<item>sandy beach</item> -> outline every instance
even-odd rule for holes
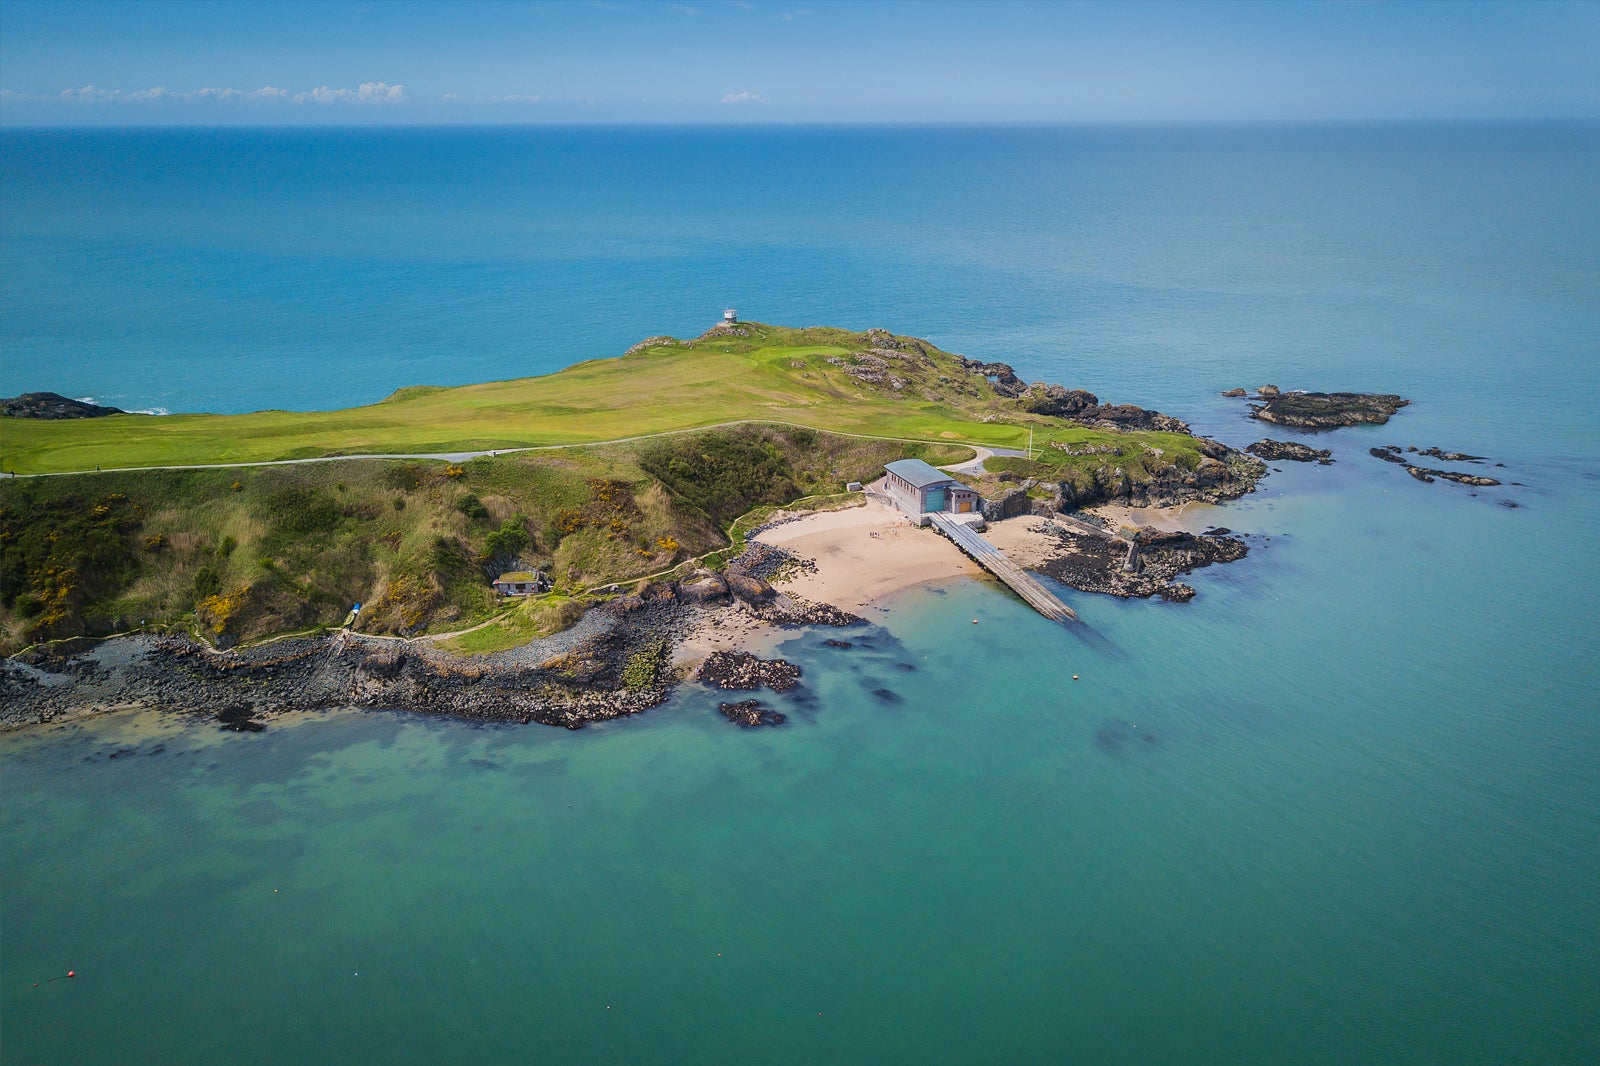
[[[1169,507],[1132,507],[1124,505],[1106,504],[1085,509],[1085,513],[1096,515],[1106,520],[1112,530],[1144,526],[1169,531],[1201,532],[1215,524],[1217,505],[1199,502],[1191,502]]]
[[[916,528],[898,511],[870,499],[864,506],[813,514],[763,531],[754,539],[815,561],[816,571],[802,573],[780,586],[783,591],[859,614],[874,609],[874,603],[900,590],[924,582],[978,574],[982,571],[949,541],[930,528]]]

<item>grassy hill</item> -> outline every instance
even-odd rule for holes
[[[407,387],[379,404],[335,412],[112,417],[58,421],[0,418],[0,465],[20,473],[90,472],[0,481],[0,653],[40,640],[178,623],[222,643],[340,623],[352,603],[363,602],[362,630],[406,635],[464,628],[502,611],[487,582],[498,571],[539,567],[555,576],[555,599],[527,606],[463,650],[569,622],[591,588],[660,572],[728,543],[728,532],[741,514],[874,478],[884,462],[910,455],[948,464],[972,455],[957,442],[1020,447],[1034,430],[1037,459],[1009,461],[1015,474],[1075,488],[1074,499],[1199,469],[1208,444],[1184,433],[1110,429],[1037,413],[1040,396],[1016,396],[1018,383],[913,338],[830,329],[786,329],[750,323],[688,341],[654,337],[617,359],[586,362],[545,377],[454,388]],[[213,465],[368,453],[455,452],[537,447],[468,462],[361,459],[267,467]],[[1086,395],[1057,390],[1050,403],[1081,403]],[[207,464],[194,470],[137,470],[168,465]]]
[[[468,386],[403,388],[378,404],[330,412],[268,411],[237,415],[121,415],[98,419],[52,421],[0,418],[0,466],[17,474],[166,465],[232,463],[370,453],[439,453],[602,442],[629,436],[703,427],[745,419],[786,422],[837,432],[1015,446],[1026,443],[1027,431],[1013,421],[985,423],[986,416],[1020,413],[987,388],[984,377],[961,370],[958,358],[919,341],[912,360],[896,361],[892,376],[906,385],[874,384],[853,373],[849,354],[899,339],[832,329],[788,329],[743,322],[735,336],[722,329],[690,342],[658,339],[619,358],[583,362],[552,375]]]

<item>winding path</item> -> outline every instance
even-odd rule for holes
[[[304,458],[224,463],[163,465],[29,473],[22,474],[0,471],[0,478],[44,477],[143,471],[233,469],[375,459],[382,460],[432,460],[458,463],[480,458],[519,453],[600,447],[745,425],[771,425],[805,429],[856,439],[889,441],[906,443],[951,445],[970,448],[978,454],[973,460],[943,468],[955,472],[982,473],[982,461],[993,456],[1026,456],[1025,452],[1016,449],[992,448],[958,440],[932,440],[845,432],[779,420],[763,419],[742,419],[719,423],[597,441],[511,447],[473,451],[437,453],[371,453],[332,455]]]

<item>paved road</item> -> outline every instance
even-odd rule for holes
[[[984,462],[991,457],[1027,457],[1027,451],[1003,448],[991,448],[969,445],[978,453],[976,457],[963,463],[940,467],[947,472],[977,475],[985,474]]]

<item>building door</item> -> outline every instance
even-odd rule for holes
[[[957,513],[972,513],[972,502],[970,498],[963,498],[958,501],[957,508]]]
[[[924,498],[923,509],[925,513],[939,513],[947,510],[946,488],[942,487],[927,489]]]

